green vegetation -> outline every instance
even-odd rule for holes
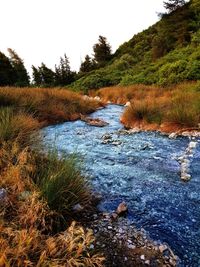
[[[200,80],[200,29],[200,0],[192,0],[189,2],[171,0],[167,2],[169,4],[167,9],[168,13],[161,15],[161,20],[146,30],[136,35],[129,41],[121,45],[104,67],[87,73],[71,85],[76,90],[83,90],[86,92],[91,89],[96,89],[103,86],[141,84],[142,83],[148,85],[154,84],[166,86],[189,80]]]
[[[81,170],[78,158],[74,155],[71,156],[63,154],[59,156],[57,151],[50,151],[43,157],[38,157],[36,160],[37,171],[36,176],[34,179],[41,190],[42,196],[46,199],[48,204],[50,208],[64,214],[73,210],[73,207],[77,204],[84,206],[88,205],[90,199],[90,195],[88,189],[87,182],[86,178],[81,175]]]

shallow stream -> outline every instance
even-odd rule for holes
[[[92,114],[91,117],[97,117],[106,121],[109,125],[102,128],[89,126],[83,121],[68,122],[61,124],[47,127],[42,130],[45,145],[55,145],[59,151],[72,152],[80,153],[84,158],[86,172],[91,176],[92,185],[95,191],[99,192],[103,195],[103,199],[100,205],[100,210],[111,211],[115,210],[118,204],[123,200],[127,203],[129,208],[128,217],[131,223],[135,224],[139,228],[144,228],[154,240],[158,240],[168,243],[181,260],[181,266],[200,267],[200,144],[199,140],[192,158],[190,158],[190,173],[192,177],[190,181],[185,183],[180,178],[180,164],[177,158],[183,155],[189,143],[189,139],[182,137],[174,139],[169,138],[156,132],[144,132],[127,135],[119,132],[123,127],[119,120],[120,116],[123,111],[124,107],[116,105],[108,105],[105,109],[99,110]]]

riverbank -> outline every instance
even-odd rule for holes
[[[104,259],[103,255],[90,247],[94,242],[92,230],[87,229],[73,221],[73,207],[77,205],[91,206],[91,194],[86,177],[81,174],[79,166],[79,159],[74,156],[64,155],[60,157],[56,151],[46,151],[44,154],[38,130],[44,126],[77,119],[82,114],[90,114],[103,104],[96,101],[86,100],[80,95],[66,90],[37,88],[0,88],[0,207],[0,266],[64,266],[74,266],[81,263],[85,266],[102,266]]]
[[[95,92],[91,92],[91,95],[98,95],[103,101],[118,104],[122,104],[127,107],[121,117],[121,121],[126,128],[138,128],[141,130],[146,130],[150,131],[155,130],[167,133],[174,133],[191,132],[195,133],[199,132],[200,112],[200,82],[189,82],[166,88],[155,86],[135,85],[124,87],[115,87],[103,88]]]
[[[181,260],[182,266],[192,265],[193,264],[198,266],[199,256],[199,242],[200,238],[197,225],[199,214],[199,151],[199,138],[194,138],[183,137],[171,138],[167,135],[161,134],[156,131],[144,131],[136,132],[132,130],[125,130],[119,119],[124,110],[124,106],[111,104],[100,110],[90,115],[90,118],[98,118],[109,123],[104,127],[96,127],[88,125],[85,121],[68,122],[61,124],[47,127],[40,132],[44,137],[43,141],[46,147],[51,147],[53,142],[60,152],[72,153],[75,151],[83,158],[84,164],[84,172],[89,175],[92,187],[96,191],[101,193],[102,197],[101,201],[98,206],[100,210],[106,213],[112,213],[122,201],[126,202],[128,206],[127,218],[129,223],[136,226],[138,230],[143,226],[153,240],[160,240],[161,243],[167,243]],[[107,234],[112,236],[112,227]],[[188,182],[183,181],[183,178],[190,178]],[[95,219],[101,223],[100,216]],[[120,218],[121,227],[124,219]],[[97,227],[93,229],[95,231],[100,227]],[[191,208],[185,210],[186,206]],[[106,226],[104,232],[108,231]],[[190,175],[185,176],[186,172]]]
[[[95,213],[89,208],[95,208],[94,201],[90,194],[91,192],[87,186],[87,179],[83,177],[77,164],[78,159],[69,157],[65,153],[61,158],[55,153],[42,154],[37,151],[33,151],[29,148],[33,140],[35,148],[39,144],[41,152],[41,144],[34,133],[42,126],[75,119],[73,115],[86,114],[98,108],[101,104],[97,101],[85,99],[78,95],[67,91],[50,89],[31,89],[3,88],[0,95],[2,103],[1,114],[1,158],[0,162],[1,178],[0,188],[1,226],[1,233],[0,240],[2,245],[0,249],[1,255],[1,264],[25,266],[37,265],[41,266],[54,264],[59,267],[65,264],[80,262],[87,266],[103,266],[104,256],[106,256],[106,266],[118,266],[119,259],[128,266],[132,263],[144,266],[156,257],[161,265],[164,261],[164,257],[157,246],[155,250],[149,239],[143,239],[144,245],[142,251],[140,242],[136,240],[132,243],[125,243],[118,245],[118,241],[123,240],[129,228],[124,229],[124,237],[117,235],[122,225],[123,221],[116,227],[110,219],[106,218],[100,213]],[[112,253],[110,243],[115,244],[116,256]],[[74,217],[80,222],[76,225],[71,223]],[[169,266],[175,266],[177,258],[174,258]],[[103,223],[98,234],[94,230]],[[139,231],[135,229],[131,232],[139,235]],[[127,247],[134,244],[136,250]],[[103,247],[103,240],[107,243]],[[76,217],[73,210],[78,213]],[[167,259],[168,265],[171,257]],[[69,192],[74,194],[69,197]],[[45,110],[47,106],[49,113]],[[96,215],[95,220],[91,218]],[[115,229],[115,236],[112,229]],[[93,233],[88,228],[93,229]],[[149,243],[147,247],[145,242]],[[81,211],[84,207],[84,212]]]

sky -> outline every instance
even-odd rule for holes
[[[23,60],[29,72],[31,72],[31,65],[39,66],[43,62],[49,67],[54,69],[55,64],[59,64],[60,57],[66,53],[70,62],[71,69],[77,71],[86,54],[92,55],[93,51],[92,46],[98,42],[99,35],[105,36],[110,44],[113,52],[123,43],[133,37],[133,35],[147,28],[159,20],[158,13],[163,11],[163,0],[81,0],[0,0],[1,13],[0,20],[0,51],[7,55],[7,48],[13,48]]]

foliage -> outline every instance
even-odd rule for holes
[[[13,67],[10,62],[9,58],[5,56],[6,55],[1,52],[0,53],[0,86],[13,85],[15,83],[16,75],[16,74]]]
[[[60,64],[57,66],[55,66],[55,84],[60,86],[64,86],[69,84],[73,82],[74,81],[75,73],[71,71],[70,67],[69,60],[66,55],[65,53],[63,59],[61,56],[60,60]]]
[[[92,71],[94,68],[95,70],[96,65],[95,61],[88,55],[87,56],[86,54],[85,59],[81,64],[80,69],[80,73],[86,73]]]
[[[106,37],[100,36],[99,35],[98,43],[93,46],[94,55],[94,59],[98,66],[104,66],[111,58],[111,47],[109,43],[107,41]]]
[[[8,48],[9,56],[10,57],[10,61],[14,69],[16,76],[15,86],[21,86],[19,87],[28,86],[29,84],[29,76],[25,67],[24,64],[23,60],[21,59],[15,51],[10,48]]]
[[[168,14],[163,14],[161,20],[146,30],[134,36],[127,42],[121,45],[104,67],[85,74],[85,75],[73,83],[72,87],[77,90],[83,90],[86,92],[90,89],[99,88],[103,86],[122,85],[128,85],[142,83],[148,85],[155,84],[168,86],[172,84],[176,84],[183,81],[199,79],[199,74],[198,65],[200,45],[199,40],[200,14],[200,9],[199,0],[193,0],[184,4],[183,1],[169,1],[174,3],[179,7]],[[167,70],[167,75],[164,74]],[[175,72],[173,75],[173,69]]]
[[[169,12],[175,11],[176,9],[184,5],[185,4],[185,0],[169,0],[166,2],[164,2],[164,6],[168,11]]]

